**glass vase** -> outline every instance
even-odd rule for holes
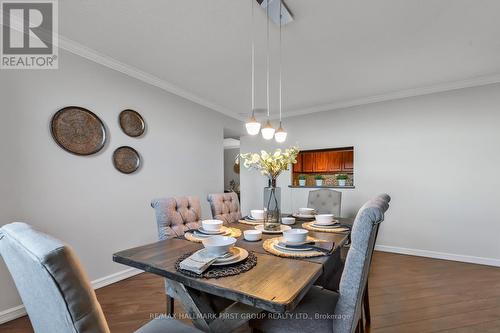
[[[264,217],[264,229],[268,231],[275,231],[280,230],[281,220],[281,197],[280,188],[276,186],[276,179],[271,179],[268,187],[264,188],[264,210],[265,208]]]

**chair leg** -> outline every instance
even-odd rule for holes
[[[173,316],[174,314],[174,298],[168,295],[166,295],[166,312],[167,316]]]
[[[367,284],[365,290],[363,303],[365,315],[366,323],[368,326],[371,322],[371,318],[369,302],[368,283]]]

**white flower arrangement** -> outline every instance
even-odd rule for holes
[[[282,152],[282,149],[276,149],[273,153],[269,153],[263,150],[262,150],[260,154],[256,153],[243,153],[238,155],[236,159],[236,163],[239,163],[239,158],[245,160],[243,164],[246,168],[258,170],[265,176],[274,181],[283,171],[288,170],[290,164],[294,164],[298,161],[296,160],[299,150],[297,147],[291,147]]]

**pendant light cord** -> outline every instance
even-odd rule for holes
[[[252,116],[254,116],[255,104],[255,57],[254,26],[254,0],[250,0],[252,8],[251,9],[252,20],[251,25],[252,32],[251,59],[251,85],[252,83],[251,92],[251,102]]]
[[[269,1],[271,0],[266,0],[266,5],[267,3],[266,10],[267,18],[266,16],[267,24],[267,75],[266,79],[267,97],[267,113],[268,119],[269,121],[270,113],[270,98],[269,93],[270,87],[270,74],[269,70],[270,64],[270,56],[269,51],[270,53],[269,32]]]
[[[282,1],[280,0],[279,11],[279,114],[280,126],[279,126],[281,129],[282,111]]]

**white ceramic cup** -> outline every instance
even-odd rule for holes
[[[282,217],[282,223],[286,225],[291,225],[295,224],[295,218],[291,217]]]
[[[289,229],[291,230],[287,230],[283,231],[283,236],[286,242],[295,243],[302,243],[306,242],[308,233],[308,230],[302,229]]]
[[[225,253],[229,252],[236,242],[236,240],[234,237],[222,236],[218,235],[216,236],[210,237],[202,240],[202,245],[206,248],[208,253],[213,255],[220,256],[224,255]]]
[[[333,214],[319,214],[315,215],[316,224],[321,225],[325,225],[332,224],[334,218]]]
[[[246,230],[242,233],[244,234],[244,239],[248,241],[257,241],[261,239],[262,237],[262,232],[259,230]]]
[[[250,212],[250,216],[251,214],[252,218],[262,220],[260,219],[264,219],[264,210],[259,210],[255,209],[257,210],[251,210]]]
[[[202,226],[204,230],[209,231],[215,231],[213,232],[220,231],[220,230],[223,224],[223,221],[219,220],[203,220],[202,222]]]
[[[302,215],[313,215],[314,211],[314,209],[312,208],[299,208],[299,213]]]

